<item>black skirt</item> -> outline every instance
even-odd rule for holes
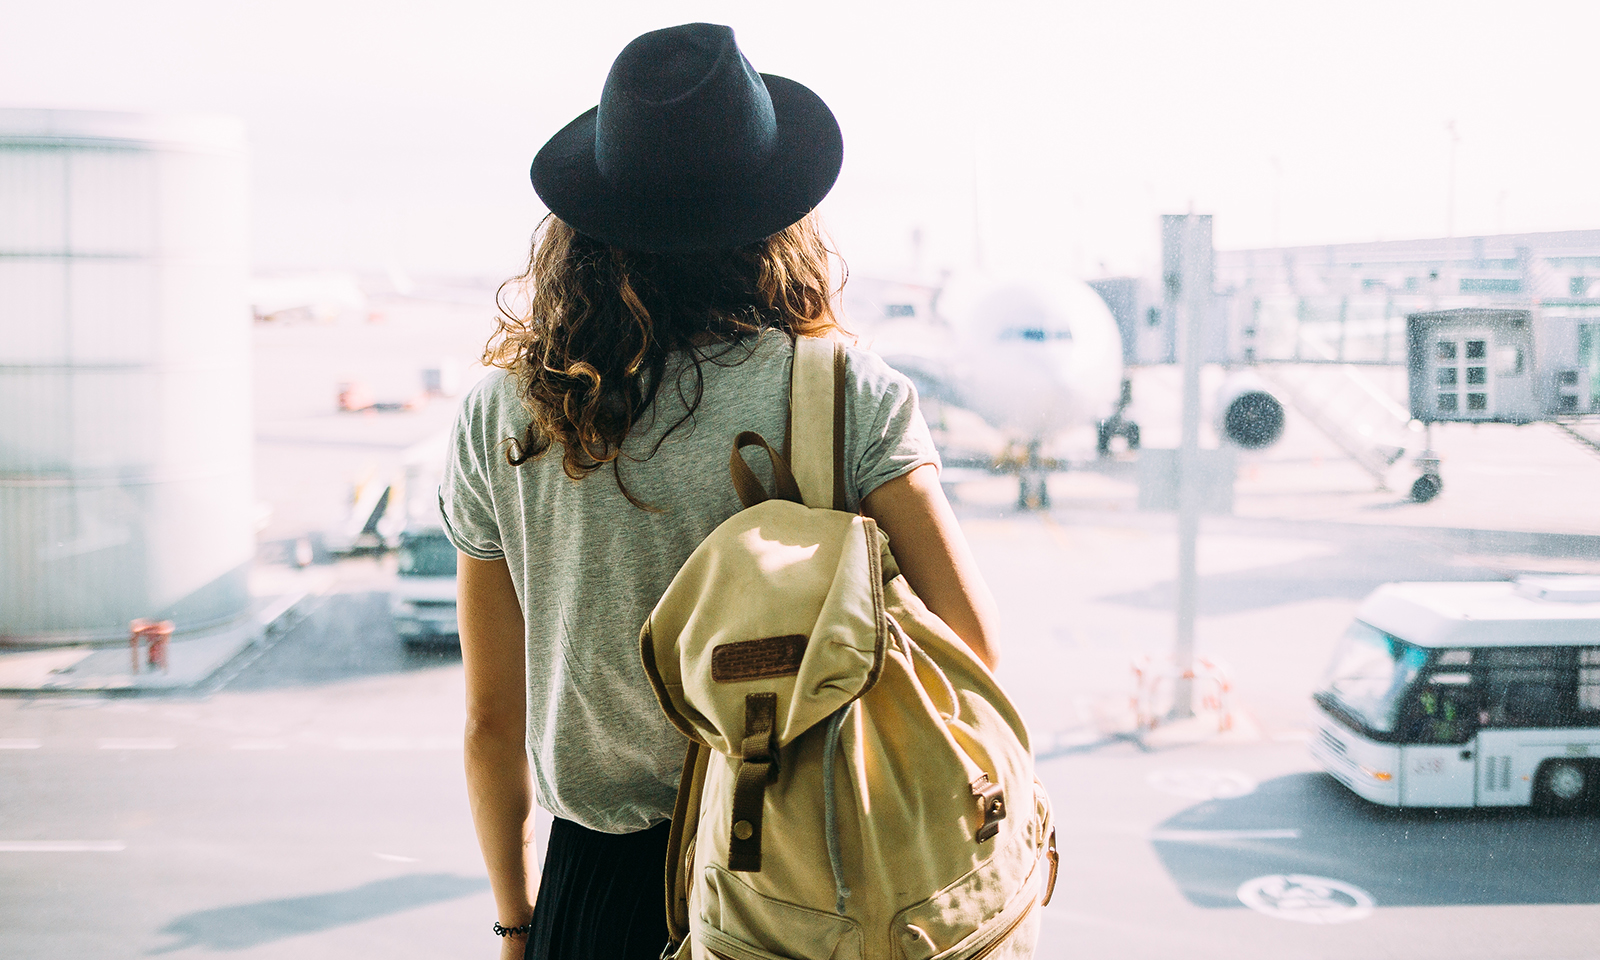
[[[668,940],[664,902],[665,857],[670,821],[630,834],[606,834],[557,817],[552,824],[525,955],[528,960],[658,960]]]

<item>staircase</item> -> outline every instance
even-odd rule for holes
[[[1356,367],[1334,363],[1262,364],[1253,369],[1279,397],[1372,476],[1379,490],[1386,489],[1385,480],[1391,466],[1404,454],[1408,441],[1409,412]]]

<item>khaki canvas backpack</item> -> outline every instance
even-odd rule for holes
[[[887,539],[869,518],[843,510],[844,349],[828,341],[803,338],[797,343],[791,389],[790,441],[795,469],[754,432],[737,437],[729,466],[745,509],[719,526],[687,560],[651,614],[640,636],[643,661],[665,712],[692,743],[674,813],[667,863],[667,911],[672,943],[664,957],[742,960],[964,960],[1031,957],[1037,939],[1040,910],[1053,891],[1057,862],[1049,798],[1035,779],[1027,729],[992,675],[899,576]],[[770,498],[740,452],[749,446],[766,452],[773,466],[777,496]]]

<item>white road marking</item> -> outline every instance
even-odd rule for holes
[[[382,853],[374,853],[374,856],[381,860],[392,862],[405,863],[413,863],[418,862],[418,859],[401,855]]]
[[[1361,920],[1371,915],[1375,905],[1372,896],[1360,888],[1338,880],[1308,875],[1268,875],[1248,880],[1238,888],[1237,896],[1244,905],[1260,913],[1278,919],[1317,924],[1332,924]]]
[[[230,749],[249,751],[274,750],[286,750],[289,745],[287,741],[274,739],[249,739],[236,741],[230,745]]]
[[[347,737],[337,740],[338,749],[351,751],[461,750],[463,744],[458,738],[446,737],[404,738],[400,737],[368,738]]]
[[[1244,840],[1291,840],[1300,838],[1302,832],[1298,829],[1284,828],[1285,829],[1227,830],[1157,830],[1150,833],[1150,840],[1155,841],[1191,843],[1225,843]]]
[[[170,739],[162,738],[103,738],[98,741],[99,750],[171,750],[176,748],[176,742]]]
[[[1253,778],[1239,771],[1201,768],[1174,768],[1153,771],[1146,778],[1149,785],[1164,792],[1183,797],[1202,800],[1235,798],[1253,793],[1257,785]]]
[[[125,843],[119,840],[103,841],[73,840],[39,840],[37,841],[0,841],[0,852],[119,852],[126,849]]]
[[[14,738],[0,739],[0,750],[21,750],[40,749],[42,745],[40,741],[36,739]]]

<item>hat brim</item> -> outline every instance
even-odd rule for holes
[[[581,233],[614,246],[661,253],[680,253],[729,249],[769,237],[803,218],[820,203],[832,187],[842,166],[842,137],[836,120],[822,99],[802,84],[775,75],[762,74],[773,104],[778,136],[773,159],[766,168],[739,188],[720,195],[674,195],[643,197],[623,192],[600,174],[595,158],[596,106],[578,117],[551,138],[536,155],[529,174],[535,190],[550,211]]]

